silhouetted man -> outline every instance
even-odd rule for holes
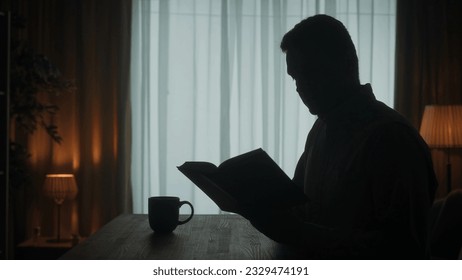
[[[285,35],[281,43],[281,50],[286,53],[287,72],[295,81],[298,94],[311,113],[318,117],[307,138],[305,149],[298,163],[293,180],[302,189],[310,201],[305,205],[291,209],[258,209],[249,218],[253,225],[266,235],[277,241],[294,245],[302,249],[306,257],[314,258],[359,259],[415,259],[425,257],[427,214],[433,201],[436,182],[428,148],[415,129],[398,113],[376,100],[369,84],[361,85],[359,81],[357,54],[349,34],[344,25],[330,16],[318,15],[303,20]]]

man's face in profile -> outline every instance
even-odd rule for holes
[[[321,87],[318,81],[316,81],[315,76],[311,72],[313,71],[308,71],[306,63],[306,58],[303,58],[299,52],[295,50],[291,50],[286,53],[287,72],[294,80],[296,84],[296,89],[300,97],[303,102],[308,108],[311,114],[317,115],[323,111],[322,97],[323,93],[320,89]]]
[[[296,89],[302,101],[308,108],[311,114],[316,115],[327,113],[341,99],[338,80],[332,75],[328,69],[328,62],[317,57],[311,54],[303,55],[298,50],[291,50],[286,52],[287,73],[295,80],[296,85]]]

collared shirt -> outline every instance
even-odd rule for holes
[[[305,150],[300,159],[294,175],[294,182],[302,188],[309,200],[302,210],[303,225],[300,238],[312,257],[321,258],[384,258],[389,259],[424,258],[427,227],[427,215],[433,201],[436,184],[430,153],[427,146],[416,130],[398,113],[375,99],[370,85],[364,85],[348,99],[328,114],[317,119],[307,138]]]

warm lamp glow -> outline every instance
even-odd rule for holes
[[[420,133],[430,147],[435,148],[458,148],[462,147],[462,105],[426,105],[420,129]]]
[[[462,105],[427,105],[425,109],[421,125],[420,132],[422,136],[429,146],[433,148],[445,148],[447,155],[447,163],[446,167],[447,171],[446,180],[447,178],[447,193],[451,192],[452,188],[452,172],[450,158],[450,152],[451,148],[458,148],[462,147]]]
[[[49,240],[49,242],[58,242],[69,241],[65,239],[61,239],[60,230],[61,215],[60,214],[61,206],[64,201],[74,199],[78,191],[76,182],[75,178],[73,174],[47,174],[44,185],[44,191],[45,195],[53,199],[57,206],[57,238]]]
[[[75,178],[73,174],[47,174],[44,185],[44,191],[45,195],[53,199],[58,205],[62,204],[66,200],[71,200],[75,198],[77,194],[78,190]]]

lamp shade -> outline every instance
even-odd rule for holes
[[[74,199],[77,194],[78,190],[75,178],[73,174],[47,174],[44,185],[44,191],[45,195],[53,199],[58,204],[62,204],[65,200],[69,200]]]
[[[433,148],[458,148],[462,147],[462,105],[427,105],[425,108],[421,125],[420,133],[429,146]]]

